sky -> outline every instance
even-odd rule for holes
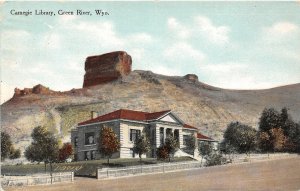
[[[123,50],[132,56],[133,64],[133,69],[150,70],[156,73],[173,76],[180,76],[192,73],[198,75],[199,81],[222,88],[237,89],[263,89],[300,82],[300,2],[163,2],[159,1],[147,2],[59,2],[7,2],[0,4],[0,24],[1,94],[1,104],[11,98],[14,92],[14,88],[32,87],[37,84],[41,84],[54,90],[65,91],[75,88],[81,88],[83,83],[84,69],[84,63],[87,56],[98,55],[113,51]],[[35,10],[53,11],[56,16],[42,15],[35,15]],[[14,13],[20,11],[32,11],[34,15],[11,15],[12,9]],[[76,15],[76,10],[90,11],[91,15]],[[95,9],[109,13],[104,16],[96,15]],[[59,10],[63,12],[73,12],[73,15],[58,15]]]

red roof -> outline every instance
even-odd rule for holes
[[[146,113],[146,119],[149,120],[153,120],[158,118],[170,112],[172,110],[165,110],[167,111],[163,111],[151,113]]]
[[[197,133],[197,138],[199,139],[212,140],[214,139],[211,138],[206,136],[201,134],[202,133]]]
[[[197,128],[187,124],[182,125],[186,128],[192,129],[195,130],[199,130]]]
[[[170,110],[152,113],[143,112],[139,111],[127,110],[122,109],[115,111],[101,116],[95,117],[97,118],[91,119],[77,124],[79,125],[83,125],[100,122],[112,120],[117,119],[124,119],[138,121],[142,121],[153,120],[158,118],[170,112]]]

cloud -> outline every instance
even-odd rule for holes
[[[140,46],[143,45],[148,44],[153,42],[153,37],[150,35],[146,33],[137,33],[135,34],[130,35],[127,37],[127,41],[133,43],[139,44]]]
[[[49,32],[45,34],[44,34],[40,41],[41,45],[39,45],[43,48],[48,49],[56,49],[56,50],[61,48],[61,35],[58,34],[53,32]]]
[[[230,30],[231,29],[227,26],[218,26],[214,25],[210,19],[206,17],[202,16],[197,16],[195,19],[195,24],[196,32],[199,32],[202,36],[207,38],[212,43],[221,45],[229,42],[229,38],[228,34]]]
[[[3,30],[1,36],[1,45],[5,45],[6,46],[1,46],[2,51],[6,51],[11,54],[15,54],[18,55],[24,52],[28,47],[28,45],[32,38],[30,35],[30,33],[24,30]]]
[[[271,26],[267,27],[264,28],[262,32],[262,40],[268,43],[280,43],[287,42],[292,40],[296,40],[294,39],[297,38],[299,39],[300,32],[300,28],[299,26],[295,24],[290,22],[285,21],[283,22],[279,22],[275,23]]]
[[[102,47],[123,47],[125,43],[123,39],[116,35],[115,28],[113,23],[108,21],[103,21],[105,22],[79,22],[69,26],[69,30],[72,30],[74,34],[81,34],[87,38],[85,39],[91,39],[93,40],[89,42],[91,43],[95,43],[95,44],[99,43]]]
[[[261,78],[250,70],[249,69],[249,65],[245,63],[230,62],[226,62],[224,63],[212,64],[208,64],[200,68],[203,73],[203,75],[207,75],[209,80],[208,84],[215,86],[230,89],[257,89],[266,88],[272,86],[272,83],[261,80]]]
[[[214,73],[228,73],[239,72],[239,71],[247,69],[249,67],[245,64],[238,63],[232,62],[225,62],[227,63],[215,64],[209,64],[202,67],[200,68],[203,69],[206,71],[208,71]]]
[[[176,36],[176,37],[180,38],[185,39],[191,36],[191,32],[189,28],[178,22],[175,18],[172,17],[167,20],[167,25],[170,31],[173,31]]]
[[[158,65],[157,67],[152,68],[152,72],[159,74],[170,76],[177,76],[182,75],[181,71],[180,71],[176,69],[167,67],[162,65]]]
[[[0,105],[1,104],[7,101],[13,96],[14,92],[15,91],[11,91],[14,90],[14,87],[11,86],[6,83],[1,83],[1,88],[0,92],[1,96],[1,101]]]
[[[296,77],[295,75],[291,75],[291,73],[284,73],[280,71],[272,71],[267,76],[263,70],[258,67],[251,67],[258,64],[243,63],[235,62],[225,62],[223,63],[211,64],[207,64],[201,67],[202,75],[208,76],[206,83],[214,86],[219,87],[230,89],[264,89],[294,83],[300,80],[300,77]]]
[[[273,68],[283,67],[281,68],[290,68],[289,70],[292,74],[298,65],[299,67],[300,59],[300,48],[299,44],[300,40],[300,26],[294,23],[286,21],[279,21],[281,22],[276,22],[269,26],[262,28],[260,34],[257,39],[251,46],[256,48],[252,50],[253,54],[257,54],[253,59],[261,58],[261,60],[266,59],[268,60],[265,62],[272,62],[273,67],[275,65],[277,66]]]
[[[165,49],[164,53],[163,53],[166,58],[172,61],[181,61],[186,60],[184,61],[192,60],[195,62],[201,62],[204,60],[205,56],[200,50],[197,50],[190,45],[190,44],[183,42],[178,42]]]
[[[269,32],[272,35],[288,35],[295,32],[299,30],[299,27],[295,24],[288,22],[279,22],[277,23],[276,23],[270,27],[266,29],[268,33]]]
[[[195,16],[191,25],[185,25],[179,22],[176,18],[172,17],[167,20],[167,24],[168,28],[177,38],[182,39],[187,39],[192,37],[195,38],[202,38],[203,40],[207,40],[211,43],[217,45],[223,45],[229,42],[229,36],[230,28],[227,26],[218,26],[213,23],[208,17],[202,16]]]

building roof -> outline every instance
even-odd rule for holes
[[[184,128],[192,129],[195,130],[199,130],[197,128],[187,124],[182,125],[184,126]]]
[[[167,111],[163,111],[151,113],[146,113],[145,115],[147,120],[154,120],[159,118],[170,112],[172,110],[165,110]]]
[[[101,122],[118,119],[122,119],[138,121],[143,121],[145,122],[150,120],[154,120],[159,118],[170,112],[170,110],[163,111],[151,113],[139,111],[135,111],[131,110],[120,109],[120,110],[115,111],[89,120],[78,123],[78,125],[85,125],[94,123]]]
[[[204,135],[200,133],[197,133],[197,139],[203,140],[207,140],[214,141],[213,139]]]

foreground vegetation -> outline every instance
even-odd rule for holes
[[[53,172],[67,172],[74,171],[76,176],[81,176],[96,177],[96,168],[117,167],[123,167],[139,165],[145,165],[162,163],[165,161],[158,160],[154,158],[146,158],[141,161],[137,158],[133,159],[111,159],[108,165],[106,159],[98,160],[82,161],[66,163],[59,163],[53,164]],[[25,175],[37,173],[45,173],[44,164],[28,164],[26,165],[7,165],[1,167],[1,173],[4,175]],[[186,157],[182,157],[178,158],[173,158],[170,162],[192,161],[193,159]],[[50,171],[50,166],[47,166],[47,171]]]
[[[300,122],[298,123],[294,122],[294,121],[288,113],[288,109],[284,108],[279,112],[273,108],[266,108],[262,113],[259,122],[259,126],[257,130],[250,126],[243,124],[239,122],[233,122],[228,125],[226,130],[224,134],[224,139],[221,144],[221,150],[227,154],[242,153],[246,153],[248,156],[252,152],[258,153],[283,152],[300,153]]]

